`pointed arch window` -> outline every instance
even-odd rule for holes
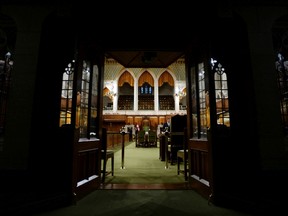
[[[138,80],[138,109],[141,110],[154,110],[154,79],[151,74],[147,71],[146,71],[142,73]]]
[[[161,75],[158,80],[158,94],[159,106],[159,110],[175,110],[175,99],[174,95],[175,89],[174,90],[175,85],[174,84],[174,80],[170,73],[168,71],[164,71]]]
[[[211,124],[210,119],[210,100],[208,88],[208,76],[206,72],[208,68],[208,64],[205,65],[205,62],[201,62],[191,68],[191,90],[192,106],[191,110],[193,123],[192,124],[192,132],[194,137],[199,139],[202,138],[207,138],[207,129],[209,129]],[[215,60],[211,58],[211,70],[213,74],[213,78],[215,89],[214,88],[215,96],[215,100],[217,120],[217,125],[224,125],[230,128],[230,117],[228,95],[228,89],[227,76],[225,70],[222,65]]]
[[[65,124],[71,124],[72,111],[72,107],[73,87],[74,67],[75,62],[73,59],[67,66],[64,71],[62,78],[62,84],[61,99],[60,116],[60,120],[59,125],[60,127]]]
[[[130,72],[126,71],[119,77],[118,84],[118,110],[133,110],[134,108],[134,79]]]
[[[91,71],[90,62],[85,60],[82,62],[81,79],[81,85],[77,87],[76,105],[76,109],[73,109],[73,99],[75,84],[75,72],[74,74],[75,61],[73,60],[68,65],[65,69],[62,78],[61,106],[60,117],[60,121],[59,125],[60,127],[66,124],[73,124],[73,111],[76,110],[75,119],[75,127],[80,129],[80,138],[89,138],[92,136],[96,135],[97,123],[96,119],[97,117],[97,102],[98,88],[97,90],[98,82],[98,67],[95,65],[93,68],[93,74]]]
[[[139,88],[139,95],[154,95],[154,80],[152,76],[149,72],[146,71],[142,73],[142,74],[139,78],[138,82]]]
[[[217,60],[211,60],[212,66],[212,70],[214,73],[215,96],[216,102],[217,125],[224,125],[228,127],[230,127],[230,116],[229,107],[228,88],[227,75],[225,69],[222,65],[222,64],[217,62]]]
[[[140,96],[141,95],[152,95],[153,93],[153,89],[154,89],[150,84],[145,82],[144,84],[143,82],[143,85],[139,87]]]

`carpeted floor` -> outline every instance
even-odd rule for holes
[[[243,212],[238,212],[234,210],[222,208],[210,204],[198,194],[192,190],[97,190],[79,201],[76,205],[58,209],[53,211],[33,215],[36,216],[103,216],[101,215],[110,216],[152,216],[156,215],[175,216],[233,216],[247,216],[251,215]]]
[[[21,213],[16,215],[39,216],[96,216],[100,215],[113,216],[127,216],[131,215],[140,216],[161,215],[170,216],[184,216],[188,215],[205,216],[211,215],[216,216],[282,215],[283,209],[285,212],[285,199],[278,203],[279,198],[274,203],[278,204],[270,206],[265,202],[259,204],[260,209],[249,209],[245,206],[238,210],[220,207],[214,205],[190,188],[189,187],[182,174],[177,175],[176,165],[172,165],[168,164],[168,169],[165,162],[159,160],[159,148],[136,148],[134,143],[127,143],[124,156],[124,170],[122,166],[122,153],[118,146],[115,150],[115,176],[108,175],[102,187],[81,199],[74,205],[66,206],[62,205],[56,209],[49,208],[50,203],[47,199],[47,208],[43,207],[44,203],[42,201],[40,207],[37,206],[37,201],[21,207],[20,209],[15,208],[15,212]],[[13,201],[7,203],[7,198],[4,193],[1,199],[1,203],[4,204],[4,211],[6,206],[13,208]],[[0,214],[2,216],[14,216],[15,214],[11,213],[5,214]],[[29,194],[24,193],[20,201],[27,196],[29,200]],[[277,197],[269,196],[269,200],[273,200]],[[111,164],[109,160],[107,167],[109,170]],[[9,193],[9,197],[14,197],[14,194]],[[19,201],[15,195],[15,202]],[[49,209],[47,212],[42,209]],[[265,209],[272,209],[269,212]],[[3,209],[3,208],[0,208],[0,213]],[[281,212],[281,214],[276,213]]]
[[[143,147],[135,147],[135,142],[130,142],[125,146],[124,153],[124,159],[122,162],[122,149],[118,147],[115,150],[114,167],[114,176],[110,175],[106,176],[105,183],[116,184],[170,184],[185,183],[184,176],[183,174],[179,175],[177,173],[177,164],[172,165],[169,163],[167,164],[159,159],[159,147],[151,147],[147,148]],[[111,160],[108,160],[107,165],[107,169],[109,170],[111,166]]]
[[[186,216],[191,215],[200,216],[204,215],[223,216],[247,216],[250,215],[230,209],[221,208],[213,205],[194,191],[186,188],[184,189],[178,185],[185,185],[184,175],[177,175],[176,165],[169,165],[167,169],[165,161],[159,161],[159,148],[136,148],[133,142],[126,145],[124,153],[124,165],[122,159],[122,152],[120,148],[115,149],[115,172],[114,176],[108,175],[105,181],[106,187],[93,192],[79,201],[75,205],[62,208],[52,211],[33,215],[37,216],[99,216],[103,215],[108,216],[127,216],[131,215],[140,216],[161,215],[170,216]],[[107,164],[107,169],[110,169],[110,160]],[[170,185],[168,189],[162,185]]]

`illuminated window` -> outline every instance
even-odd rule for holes
[[[74,66],[75,61],[73,60],[72,62],[68,64],[64,71],[62,78],[62,86],[61,99],[60,118],[60,127],[65,124],[71,124],[72,103],[73,89]]]
[[[217,124],[220,125],[225,125],[230,128],[230,115],[229,108],[228,91],[227,74],[226,76],[225,68],[219,63],[215,60],[212,59],[212,70],[214,73],[215,93],[216,104]]]
[[[198,63],[197,67],[192,67],[191,70],[192,77],[191,84],[192,90],[191,88],[192,98],[192,121],[193,119],[192,128],[193,136],[197,137],[198,138],[206,138],[207,136],[207,130],[210,126],[210,120],[209,115],[210,117],[209,108],[209,97],[207,97],[208,93],[206,83],[208,78],[205,72],[204,62],[200,62],[202,63]]]
[[[97,98],[98,92],[97,88],[98,78],[98,66],[94,65],[92,74],[90,64],[87,60],[82,62],[81,79],[81,85],[77,90],[76,104],[75,127],[80,129],[80,138],[89,138],[96,134],[97,114]],[[60,126],[67,124],[72,124],[73,114],[73,101],[72,103],[74,88],[74,70],[75,62],[73,61],[68,64],[67,68],[65,68],[62,79],[61,107],[60,118]]]

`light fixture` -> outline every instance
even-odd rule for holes
[[[112,91],[108,91],[104,96],[106,96],[110,99],[113,100],[114,96],[116,96],[116,93]]]
[[[104,96],[108,97],[110,100],[114,100],[112,99],[117,95],[115,91],[114,90],[114,82],[112,81],[108,82],[105,83],[105,88],[106,90],[104,94]]]
[[[175,93],[175,96],[179,97],[180,100],[184,97],[186,96],[186,92],[181,91],[177,91],[179,92]]]
[[[176,91],[175,96],[179,97],[180,100],[184,97],[186,96],[186,92],[184,88],[183,90],[183,87],[179,86],[178,89],[178,91]]]

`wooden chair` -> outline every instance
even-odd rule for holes
[[[142,121],[141,126],[142,126],[142,130],[145,130],[143,131],[148,132],[150,129],[150,120],[148,118],[144,118]]]
[[[101,170],[102,176],[102,183],[106,182],[105,181],[105,177],[110,174],[113,176],[114,176],[114,150],[111,150],[107,149],[107,130],[106,128],[102,128],[102,139],[101,144],[102,148],[101,151],[101,161],[103,162],[103,166]],[[109,171],[107,171],[107,162],[110,158],[111,160],[111,170]]]
[[[184,178],[186,182],[188,179],[188,156],[187,139],[187,128],[184,128],[183,141],[183,149],[178,150],[177,153],[177,174],[179,175],[180,173],[184,174]],[[181,169],[181,165],[183,162],[183,169]]]
[[[168,151],[170,163],[171,165],[178,160],[177,159],[177,151],[183,149],[184,132],[184,128],[187,127],[187,115],[176,115],[172,117],[171,116],[170,133],[170,141],[168,144]]]
[[[172,165],[176,163],[177,161],[177,153],[178,151],[183,149],[184,132],[170,132],[170,138],[168,142],[168,151],[170,163]]]
[[[148,134],[149,138],[148,139],[149,147],[157,147],[157,132],[155,131],[151,131],[153,130],[149,131],[149,136]]]
[[[137,147],[142,147],[146,145],[145,132],[144,130],[140,130],[138,133],[138,136]]]

